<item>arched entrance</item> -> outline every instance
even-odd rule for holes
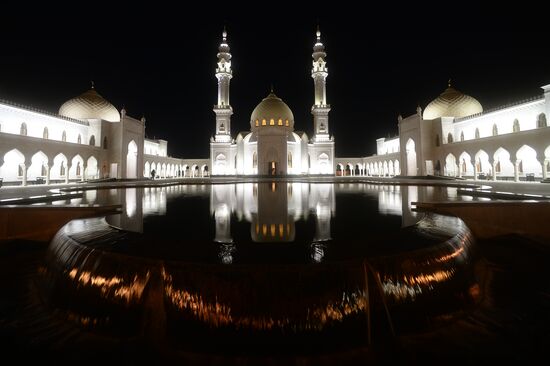
[[[445,161],[445,175],[449,176],[454,177],[458,176],[458,169],[455,156],[453,154],[449,153],[446,158]]]
[[[128,150],[126,160],[126,178],[133,179],[137,178],[137,157],[138,149],[137,145],[133,139],[128,145]]]
[[[417,164],[417,160],[415,146],[415,142],[410,137],[405,146],[407,163],[407,175],[410,176],[416,176],[418,173]]]

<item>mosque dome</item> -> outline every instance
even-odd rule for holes
[[[279,126],[281,125],[293,128],[294,124],[294,118],[291,110],[288,105],[275,95],[273,91],[256,106],[251,115],[251,128],[262,126],[262,122],[265,120],[267,125],[274,125]],[[273,124],[269,122],[273,119]]]
[[[474,98],[464,94],[452,87],[449,82],[448,88],[428,105],[425,109],[423,115],[423,119],[428,120],[435,119],[441,117],[452,117],[459,118],[483,112],[482,105]]]
[[[97,92],[92,85],[91,89],[76,97],[69,100],[62,105],[59,110],[59,115],[65,116],[71,118],[80,120],[95,119],[99,119],[111,122],[120,122],[120,115],[117,109]]]

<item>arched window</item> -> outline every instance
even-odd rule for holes
[[[440,141],[439,134],[437,134],[436,137],[435,145],[438,147],[440,146]]]
[[[288,154],[288,168],[292,168],[292,154],[290,151]]]
[[[322,133],[326,132],[324,123],[321,123],[319,128],[319,132],[323,132]]]
[[[475,138],[478,139],[480,138],[480,133],[479,128],[476,128],[475,131]]]
[[[23,122],[20,127],[20,135],[26,136],[27,134],[27,127],[26,123]]]
[[[225,130],[224,124],[222,123],[221,122],[219,129],[220,132],[224,132]]]
[[[79,134],[77,138],[77,143],[80,144],[81,144],[81,135]]]
[[[108,143],[107,136],[104,136],[103,143],[103,149],[107,149],[108,147]]]
[[[520,131],[520,127],[518,119],[515,119],[513,123],[513,132],[518,132]]]
[[[257,118],[255,121],[255,126],[258,127],[259,125],[259,121]]]
[[[454,139],[453,141],[453,137],[452,133],[449,132],[447,138],[447,142],[449,143],[453,143]]]
[[[257,154],[255,151],[253,154],[253,159],[252,166],[253,168],[257,168]]]
[[[43,133],[43,137],[44,139],[48,139],[49,138],[49,134],[48,129],[47,127],[44,127]]]
[[[278,122],[278,126],[283,126],[283,120],[279,118]]]
[[[289,127],[289,121],[287,118],[285,121],[285,126],[288,127]]]
[[[496,124],[493,124],[492,131],[492,136],[497,136],[498,134],[498,129]]]
[[[547,122],[546,117],[544,113],[540,113],[537,119],[537,126],[538,128],[547,127]]]
[[[90,138],[89,145],[94,146],[95,146],[95,137],[93,134]]]
[[[274,126],[275,124],[275,122],[273,118],[271,118],[270,121],[270,126]]]
[[[266,120],[267,119],[262,119],[262,126],[266,126],[267,125]]]
[[[460,135],[460,141],[464,141],[464,132],[462,131]]]
[[[67,138],[66,135],[66,131],[64,131],[62,132],[62,136],[61,140],[64,142],[66,142]]]

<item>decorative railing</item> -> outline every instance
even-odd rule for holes
[[[3,99],[0,99],[0,103],[3,104],[13,107],[14,107],[26,110],[32,112],[43,114],[60,119],[66,120],[71,122],[76,123],[87,126],[89,126],[89,123],[85,121],[78,120],[47,111],[21,104]]]
[[[467,116],[458,118],[455,119],[455,122],[459,122],[475,118],[484,115],[494,112],[523,104],[540,100],[544,99],[544,94],[513,102],[500,106],[494,108],[488,109],[482,112]]]

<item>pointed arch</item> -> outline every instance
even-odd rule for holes
[[[138,147],[135,141],[131,140],[127,145],[126,166],[126,178],[133,179],[137,178],[137,174],[138,170],[137,163]]]
[[[99,174],[98,163],[97,159],[93,156],[90,156],[87,160],[86,164],[86,168],[84,173],[85,177],[85,179],[95,179],[99,178]]]
[[[81,144],[82,143],[82,139],[81,134],[78,134],[77,140],[77,144]]]
[[[452,143],[454,142],[453,135],[450,131],[447,136],[447,139],[448,143]]]
[[[537,153],[535,149],[528,145],[523,145],[516,153],[516,157],[519,162],[517,163],[520,177],[524,175],[526,179],[530,176],[535,177],[542,177],[542,167],[540,163],[537,159]]]
[[[41,178],[46,177],[47,173],[47,168],[49,159],[45,153],[41,151],[37,151],[31,158],[31,164],[28,169],[27,176],[29,180],[34,180],[39,177]]]
[[[23,173],[23,168],[25,161],[25,156],[17,149],[13,149],[4,154],[3,159],[3,164],[0,168],[0,177],[2,177],[4,181],[18,181],[22,179]]]
[[[92,134],[89,140],[89,145],[91,146],[95,146],[95,136],[93,135]]]
[[[458,168],[456,160],[456,157],[451,153],[449,153],[446,157],[445,162],[445,166],[444,171],[445,169],[445,175],[455,177],[459,175],[458,172]]]
[[[407,175],[410,176],[414,176],[418,175],[417,159],[414,140],[411,138],[409,138],[405,146],[407,161]]]
[[[24,121],[22,124],[21,122],[20,129],[20,135],[25,136],[27,136],[27,125]]]

